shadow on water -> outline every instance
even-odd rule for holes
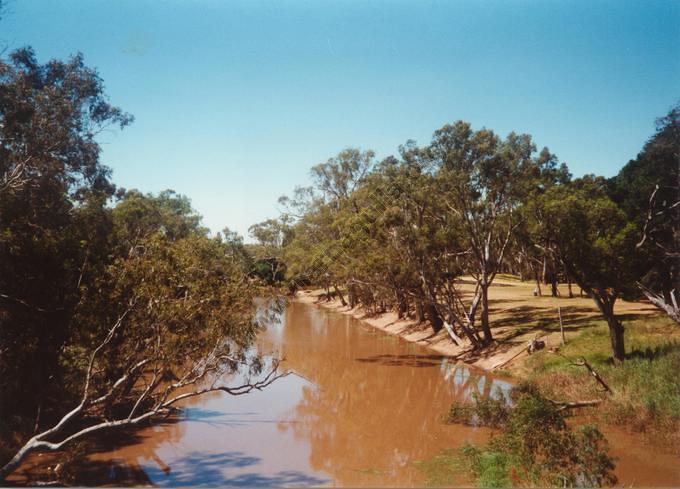
[[[381,365],[394,366],[423,367],[432,367],[439,366],[444,359],[449,358],[442,355],[412,354],[406,354],[402,355],[396,354],[382,354],[368,357],[356,358],[356,361],[364,363],[376,363]]]
[[[146,471],[149,477],[159,486],[208,486],[239,487],[301,485],[319,485],[329,482],[327,480],[312,476],[296,471],[283,471],[270,475],[252,472],[229,475],[229,469],[242,469],[248,467],[254,467],[262,463],[260,458],[246,455],[241,452],[209,453],[196,451],[190,453],[175,462],[169,472],[164,472],[157,468],[151,468]]]
[[[241,452],[232,451],[218,454],[195,451],[176,461],[170,466],[161,467],[153,466],[143,468],[137,464],[126,463],[122,460],[116,459],[105,461],[84,461],[79,467],[77,484],[82,485],[101,485],[103,481],[119,486],[154,485],[164,487],[203,486],[238,487],[252,487],[261,486],[274,487],[311,485],[316,486],[328,483],[329,480],[294,471],[283,471],[270,475],[266,475],[255,472],[255,468],[262,462],[261,458],[246,455]],[[231,474],[230,470],[240,470],[252,466],[253,472]]]

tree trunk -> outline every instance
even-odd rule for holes
[[[624,328],[620,321],[612,314],[611,317],[607,318],[613,355],[617,361],[622,362],[625,360]]]
[[[542,296],[541,286],[540,279],[538,272],[535,268],[534,270],[534,276],[536,283],[536,288],[537,296]]]
[[[558,288],[557,275],[556,273],[552,273],[551,276],[551,293],[552,297],[559,297],[559,292]]]
[[[547,284],[547,258],[545,257],[543,258],[542,271],[542,282],[545,284]]]
[[[394,289],[396,301],[397,301],[398,318],[401,319],[407,314],[409,309],[408,302],[406,298],[399,288],[395,287]]]
[[[602,313],[608,325],[613,357],[617,361],[622,363],[625,359],[624,327],[615,315],[613,309],[616,298],[607,297],[606,292],[594,291],[589,292],[596,304]]]
[[[568,295],[569,298],[573,298],[574,296],[572,289],[572,284],[571,279],[567,274],[566,278],[567,277]]]
[[[481,319],[481,326],[484,333],[484,338],[483,345],[489,345],[493,340],[492,333],[490,329],[489,320],[488,288],[489,288],[488,282],[485,276],[481,285],[482,300]]]
[[[425,318],[423,304],[421,300],[417,300],[416,302],[415,309],[416,319],[419,325],[423,322]]]
[[[432,327],[434,332],[437,333],[441,330],[443,326],[443,322],[437,311],[435,306],[431,303],[427,303],[425,307],[425,311]]]
[[[352,281],[348,286],[348,296],[349,304],[351,308],[355,308],[357,304],[357,301],[356,286]]]
[[[343,295],[337,286],[337,284],[334,284],[333,286],[335,291],[339,298],[343,307],[348,305],[347,304]]]

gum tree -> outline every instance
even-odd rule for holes
[[[530,204],[537,219],[534,223],[534,231],[541,242],[549,237],[554,246],[552,251],[563,264],[567,272],[575,281],[593,299],[608,325],[613,358],[622,362],[625,357],[624,327],[614,311],[616,300],[623,296],[635,294],[635,278],[639,268],[639,261],[634,249],[638,236],[636,226],[627,220],[623,211],[606,195],[606,181],[602,177],[587,176],[565,185],[555,186]]]
[[[470,251],[466,271],[472,275],[476,282],[475,296],[467,317],[474,318],[478,307],[480,308],[481,328],[484,334],[483,343],[488,346],[493,339],[489,321],[489,301],[488,290],[500,269],[508,252],[512,237],[520,222],[518,211],[522,201],[539,185],[537,180],[547,162],[541,157],[533,157],[536,149],[529,135],[510,133],[504,140],[488,129],[474,131],[469,123],[459,121],[435,131],[432,142],[426,150],[438,183],[438,193],[435,197],[442,200],[444,221],[459,221],[466,248]]]

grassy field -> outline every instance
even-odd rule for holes
[[[642,316],[625,321],[627,358],[623,365],[614,365],[611,359],[608,331],[604,321],[593,319],[583,325],[578,335],[573,336],[561,350],[559,356],[544,350],[535,354],[525,360],[523,368],[528,379],[536,382],[547,395],[559,400],[571,400],[600,398],[605,401],[596,409],[591,410],[600,422],[617,424],[646,434],[680,452],[680,362],[680,328],[667,318],[660,316]],[[583,357],[613,390],[610,394],[605,392],[584,367],[575,366],[568,360],[576,360]]]

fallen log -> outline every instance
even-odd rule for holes
[[[586,400],[570,402],[562,402],[556,401],[549,399],[550,402],[556,406],[558,406],[558,410],[562,410],[579,408],[584,407],[590,407],[601,404],[602,400],[598,399],[590,400]]]
[[[499,368],[504,366],[526,351],[526,347],[521,347],[518,352],[511,357],[505,360],[501,361],[497,363],[492,366],[492,370]]]

